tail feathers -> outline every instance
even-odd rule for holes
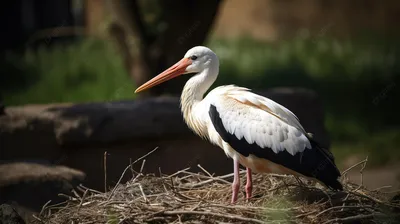
[[[333,168],[334,167],[328,167],[324,170],[322,170],[317,174],[313,175],[314,179],[315,178],[325,185],[329,188],[333,190],[337,190],[341,191],[343,190],[343,186],[339,180],[338,180],[340,176],[333,173],[332,174]]]
[[[343,190],[343,186],[338,179],[340,178],[341,174],[336,165],[333,156],[330,152],[323,148],[319,146],[316,142],[312,141],[311,142],[312,146],[314,150],[317,150],[314,152],[319,154],[320,155],[315,157],[318,158],[318,162],[314,165],[316,165],[311,175],[315,178],[317,179],[328,187],[334,190]]]
[[[343,185],[337,180],[335,180],[331,182],[328,186],[333,189],[336,190],[343,191]]]

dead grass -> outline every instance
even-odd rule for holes
[[[82,186],[78,187],[79,193],[74,191],[73,196],[69,196],[66,202],[56,205],[45,205],[40,214],[35,217],[37,223],[161,223],[399,223],[400,202],[387,199],[387,195],[380,190],[367,190],[363,186],[345,182],[345,173],[343,174],[345,190],[341,192],[326,191],[323,187],[314,185],[310,183],[300,184],[291,176],[260,174],[254,174],[254,196],[248,203],[244,199],[244,191],[240,196],[238,203],[234,205],[230,204],[232,174],[215,177],[205,170],[200,173],[190,172],[188,168],[171,175],[159,174],[144,174],[134,171],[128,166],[122,175],[129,170],[134,174],[134,178],[125,184],[119,184],[110,192],[102,193]],[[356,169],[360,166],[365,167],[366,159],[350,169]],[[245,171],[241,171],[241,180],[245,180]]]

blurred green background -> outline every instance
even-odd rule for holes
[[[398,109],[392,105],[397,105],[400,94],[398,89],[399,77],[398,46],[396,42],[391,43],[385,42],[385,46],[376,46],[381,40],[363,40],[341,41],[333,39],[320,38],[316,41],[308,37],[299,37],[277,43],[263,42],[244,37],[231,40],[212,38],[205,43],[219,55],[221,62],[220,75],[215,85],[234,84],[256,89],[261,89],[284,86],[307,87],[317,91],[323,102],[326,113],[326,126],[332,138],[332,149],[337,157],[345,157],[355,153],[370,156],[371,165],[398,161],[400,157],[400,138]],[[7,82],[2,81],[2,93],[5,105],[18,105],[38,103],[83,102],[135,99],[134,91],[135,87],[123,66],[121,59],[111,44],[98,39],[88,39],[66,46],[58,46],[50,49],[45,46],[36,51],[28,50],[20,58],[9,52],[6,62],[9,66],[2,66],[2,73],[15,72],[20,74]],[[11,72],[10,69],[19,69]]]

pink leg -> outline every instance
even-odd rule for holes
[[[238,193],[240,187],[239,170],[239,164],[237,160],[234,160],[234,179],[232,185],[232,200],[231,202],[232,204],[236,202],[237,201]]]
[[[246,172],[247,174],[246,192],[246,200],[249,201],[249,200],[252,196],[252,188],[253,184],[252,183],[252,173],[250,168],[247,168]]]

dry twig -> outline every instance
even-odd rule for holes
[[[133,165],[142,159],[146,158],[148,156],[158,149],[158,147],[155,148],[151,151],[143,156],[136,160],[125,168],[125,169],[121,175],[121,176],[117,183],[113,189],[110,195],[109,196],[108,200],[110,200],[113,195],[115,191],[119,185],[127,170],[133,166],[131,165]]]
[[[132,165],[154,152],[157,148],[133,162],[125,169],[115,187],[108,193],[102,193],[95,190],[80,186],[83,196],[75,195],[76,197],[67,196],[68,200],[62,208],[46,204],[39,216],[34,219],[39,223],[108,223],[112,222],[121,223],[147,223],[151,222],[164,223],[253,223],[333,223],[352,222],[361,220],[365,223],[373,223],[376,218],[394,217],[389,216],[390,211],[400,208],[400,204],[390,203],[378,189],[370,191],[356,184],[346,183],[344,192],[333,192],[322,190],[312,185],[299,186],[293,176],[261,174],[253,175],[254,189],[254,196],[248,203],[242,193],[236,205],[229,204],[231,193],[231,184],[230,179],[233,174],[218,176],[213,176],[203,168],[204,174],[188,172],[189,168],[177,172],[171,175],[158,175],[138,173],[133,179],[124,184],[120,183],[126,171],[131,169]],[[246,172],[242,170],[240,174],[243,178]],[[283,181],[287,182],[287,188],[283,187]],[[143,162],[141,167],[143,171]]]

